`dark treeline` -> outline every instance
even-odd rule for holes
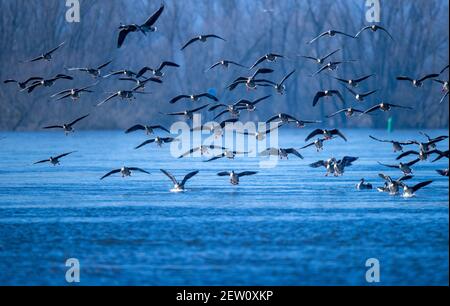
[[[12,78],[23,80],[33,75],[49,77],[59,73],[68,73],[63,67],[96,66],[110,59],[114,60],[107,71],[126,68],[135,71],[144,66],[158,66],[162,60],[176,61],[182,67],[178,69],[168,69],[162,85],[152,84],[146,89],[153,94],[139,96],[134,104],[116,100],[97,108],[93,107],[112,91],[130,88],[130,84],[121,82],[114,78],[104,79],[95,89],[95,94],[85,94],[76,104],[70,100],[52,101],[50,95],[63,89],[88,85],[94,82],[93,78],[78,72],[71,72],[74,81],[63,81],[50,88],[40,88],[31,94],[20,92],[11,84],[0,84],[0,130],[31,130],[40,128],[43,124],[64,122],[87,113],[92,115],[80,128],[87,129],[103,129],[124,128],[136,123],[158,122],[169,124],[173,120],[159,113],[192,107],[192,102],[185,102],[172,106],[167,102],[175,95],[202,92],[214,88],[222,103],[232,103],[241,98],[255,99],[269,93],[274,95],[256,113],[242,116],[243,120],[250,119],[264,120],[278,112],[288,112],[302,119],[320,119],[344,106],[334,99],[312,108],[312,100],[316,91],[323,89],[339,89],[346,96],[346,105],[364,109],[383,101],[415,107],[413,112],[394,111],[391,115],[396,128],[442,128],[448,126],[448,101],[439,105],[441,86],[431,81],[418,89],[394,79],[399,75],[419,76],[440,71],[448,62],[449,46],[449,27],[448,0],[381,0],[381,25],[387,28],[395,38],[394,42],[381,32],[373,33],[368,31],[357,40],[344,37],[325,38],[311,45],[305,43],[330,27],[354,34],[367,23],[365,19],[365,0],[185,0],[181,1],[165,0],[166,9],[157,24],[158,32],[146,34],[130,34],[121,50],[116,48],[117,28],[120,23],[141,23],[160,6],[161,0],[81,0],[81,23],[68,23],[65,18],[67,8],[64,0],[2,0],[0,4],[1,80]],[[277,82],[294,68],[298,72],[287,82],[287,93],[282,97],[266,87],[248,93],[243,87],[231,92],[224,88],[236,77],[249,75],[248,70],[236,67],[225,70],[220,68],[204,73],[205,69],[222,58],[230,59],[250,66],[259,57],[268,52],[276,52],[288,57],[275,63],[262,65],[277,70],[269,78]],[[346,89],[329,75],[351,78],[376,72],[376,77],[365,82],[361,90],[379,89],[378,93],[360,105],[354,102]],[[297,55],[323,55],[341,47],[341,52],[336,54],[337,59],[359,61],[344,65],[336,72],[310,76],[320,66]],[[382,128],[386,126],[387,115],[377,115],[350,119],[335,117],[326,124],[342,127],[369,127]],[[193,35],[215,33],[225,38],[228,42],[216,41],[194,45],[181,52],[180,47]],[[66,45],[56,53],[54,61],[28,64],[18,63],[56,46],[65,40]]]

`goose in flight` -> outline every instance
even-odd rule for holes
[[[400,187],[402,187],[402,182],[412,179],[414,177],[411,175],[405,175],[396,180],[393,179],[389,176],[381,173],[377,175],[384,180],[385,184],[383,188],[378,188],[379,191],[387,192],[391,195],[397,195],[399,191]]]
[[[373,112],[379,110],[383,112],[387,112],[393,110],[391,109],[396,108],[408,110],[412,110],[414,108],[407,106],[405,106],[397,105],[383,102],[370,108],[363,113],[364,114],[368,114]]]
[[[414,79],[407,76],[400,76],[396,78],[397,80],[402,81],[406,81],[411,82],[414,87],[419,88],[423,86],[425,80],[431,79],[439,77],[439,74],[430,74],[418,79]]]
[[[52,95],[51,98],[58,98],[54,101],[64,100],[62,99],[70,98],[74,101],[77,101],[80,97],[82,92],[83,93],[92,93],[93,91],[89,89],[97,85],[99,83],[97,83],[81,88],[77,88],[67,89],[59,92]]]
[[[214,64],[205,71],[207,71],[211,70],[219,66],[221,66],[225,68],[229,68],[232,64],[233,65],[244,68],[249,68],[234,61],[228,60],[221,60]]]
[[[437,150],[426,151],[421,145],[419,151],[411,150],[405,152],[399,155],[396,159],[396,160],[400,160],[407,156],[414,155],[418,156],[418,158],[422,161],[423,161],[427,160],[430,155],[435,154],[439,154],[438,159],[439,159],[445,156],[440,155],[443,153],[441,151]]]
[[[411,187],[402,182],[401,184],[403,188],[403,195],[401,195],[405,198],[409,198],[414,197],[416,192],[421,189],[431,184],[434,181],[428,180],[430,181],[425,181],[417,184]]]
[[[294,70],[288,74],[282,79],[280,83],[276,83],[275,85],[269,84],[261,84],[260,86],[270,87],[274,87],[277,93],[281,95],[283,95],[286,90],[286,86],[284,84],[288,78],[294,74],[296,70]]]
[[[14,79],[8,79],[3,82],[5,84],[12,83],[16,83],[19,89],[25,89],[27,86],[29,82],[36,81],[40,81],[44,79],[41,77],[32,77],[22,82]]]
[[[170,134],[170,131],[166,128],[161,125],[144,125],[138,124],[136,125],[135,125],[126,130],[125,133],[128,134],[133,132],[140,131],[140,130],[145,131],[146,135],[150,135],[155,133],[155,130],[162,130]]]
[[[308,144],[300,148],[300,150],[306,149],[306,148],[314,146],[315,147],[317,152],[318,152],[322,151],[324,146],[324,142],[335,138],[325,139],[327,138],[317,138],[315,141]]]
[[[349,61],[340,61],[330,62],[321,67],[320,69],[315,72],[311,75],[312,77],[317,75],[326,70],[330,71],[331,72],[337,70],[340,65],[344,63],[348,63],[355,62],[351,60]]]
[[[223,41],[227,41],[225,39],[217,35],[213,34],[208,34],[210,35],[200,35],[193,38],[188,41],[181,49],[181,51],[182,51],[188,47],[190,45],[196,42],[201,42],[205,43],[208,39],[213,38],[218,39]]]
[[[117,97],[122,99],[122,100],[126,99],[129,101],[133,101],[131,100],[136,99],[135,94],[148,94],[148,93],[140,91],[140,90],[144,85],[142,84],[138,86],[137,86],[130,90],[121,90],[116,92],[112,94],[104,100],[97,104],[97,108],[98,107],[102,105],[112,99]]]
[[[321,38],[326,36],[329,37],[333,37],[337,35],[340,35],[352,38],[354,39],[355,37],[352,35],[345,33],[341,31],[335,30],[329,30],[322,33],[307,43],[310,44],[311,44]]]
[[[346,79],[334,77],[332,77],[340,82],[348,85],[355,88],[359,86],[361,82],[362,82],[374,76],[375,76],[375,74],[371,74],[355,79]]]
[[[311,139],[316,136],[322,136],[327,140],[329,140],[336,136],[340,137],[347,142],[347,138],[342,134],[340,130],[336,129],[329,130],[327,129],[317,129],[312,132],[306,137],[305,141],[307,141]]]
[[[139,86],[139,90],[144,91],[145,89],[145,87],[148,82],[152,82],[161,84],[163,83],[161,79],[153,77],[145,79],[139,79],[131,77],[127,77],[125,78],[119,78],[119,80],[124,81],[130,81],[135,83],[135,86]]]
[[[151,72],[153,76],[158,77],[162,77],[164,76],[163,69],[166,67],[180,67],[179,65],[173,62],[167,61],[163,61],[158,68],[154,69],[146,66],[147,67],[144,67],[138,72],[136,77],[139,78],[149,71]]]
[[[223,177],[224,176],[228,176],[230,179],[230,183],[233,185],[239,185],[240,179],[241,177],[255,175],[259,172],[252,171],[248,171],[237,173],[233,171],[229,172],[221,172],[216,175]]]
[[[42,60],[47,61],[51,61],[53,58],[53,53],[55,52],[65,44],[65,42],[64,42],[59,45],[51,50],[44,53],[34,58],[29,60],[23,61],[23,63],[28,63],[40,61]]]
[[[315,61],[317,64],[322,65],[326,62],[324,61],[338,52],[342,50],[340,49],[338,49],[330,53],[323,57],[315,57],[300,55],[302,57],[306,59],[309,59]]]
[[[373,189],[373,185],[367,182],[366,181],[363,177],[357,185],[356,184],[356,189],[359,190],[371,190]]]
[[[398,169],[403,172],[404,175],[408,175],[412,174],[412,170],[411,167],[421,160],[418,158],[408,163],[403,163],[401,162],[397,165],[393,165],[385,164],[378,162],[380,165],[391,168]]]
[[[334,164],[334,175],[337,176],[341,176],[344,174],[345,170],[345,168],[353,165],[353,162],[357,161],[360,158],[356,157],[346,156],[341,160],[337,160]]]
[[[222,150],[222,151],[226,150],[226,148],[214,145],[208,145],[210,146],[203,145],[198,147],[197,147],[190,150],[179,156],[178,159],[182,159],[182,158],[190,156],[196,152],[200,152],[201,157],[202,156],[209,153],[210,150]]]
[[[143,173],[150,174],[150,173],[142,169],[134,167],[121,167],[123,168],[113,170],[109,172],[100,178],[100,180],[102,180],[114,174],[120,173],[122,177],[122,178],[129,177],[131,176],[132,172],[139,172]]]
[[[166,115],[173,116],[184,116],[186,120],[192,120],[193,118],[194,113],[195,113],[209,106],[209,104],[207,104],[200,107],[194,109],[186,110],[181,112],[177,112],[169,113]]]
[[[70,123],[59,125],[57,125],[47,126],[42,129],[62,129],[64,132],[66,136],[70,133],[76,132],[75,131],[75,129],[73,127],[74,125],[84,119],[90,115],[88,114],[86,115],[81,117],[77,119]]]
[[[438,155],[439,156],[432,161],[433,162],[435,162],[445,157],[445,158],[449,159],[449,150],[445,151],[443,151],[435,150]]]
[[[267,54],[266,54],[257,60],[250,68],[250,70],[251,70],[260,64],[265,61],[270,62],[276,62],[278,58],[284,58],[284,56],[279,54],[273,53],[269,53]]]
[[[339,114],[344,113],[346,117],[350,118],[351,117],[352,117],[357,113],[361,114],[365,112],[364,111],[353,108],[349,107],[351,108],[348,108],[342,109],[336,112],[326,116],[327,118],[331,118]]]
[[[315,96],[313,100],[313,107],[315,107],[322,98],[327,98],[335,96],[338,97],[341,102],[344,103],[344,99],[341,93],[337,90],[326,90],[324,91],[318,91]]]
[[[225,149],[221,154],[213,157],[205,161],[205,162],[209,162],[223,158],[226,158],[231,160],[235,159],[236,155],[241,155],[248,154],[251,152],[246,152],[232,151]]]
[[[193,172],[188,173],[183,179],[181,182],[177,181],[175,177],[172,174],[165,170],[161,169],[159,170],[168,177],[173,183],[174,185],[172,190],[171,188],[171,192],[181,192],[185,191],[185,185],[188,181],[189,180],[199,173],[199,171],[198,170]]]
[[[38,81],[31,83],[32,84],[28,86],[21,90],[22,91],[26,91],[29,93],[33,92],[37,87],[41,86],[45,87],[49,87],[53,86],[56,81],[59,80],[73,80],[73,77],[66,75],[62,74],[58,74],[54,77],[49,79],[42,79]]]
[[[293,116],[290,115],[285,113],[281,113],[269,118],[266,122],[266,124],[268,124],[272,122],[285,123],[294,122],[298,122],[299,120]]]
[[[432,80],[442,85],[442,91],[443,95],[439,103],[440,105],[449,95],[449,83],[450,82],[441,80],[435,79]]]
[[[228,124],[237,122],[239,120],[236,118],[233,118],[225,120],[218,124],[213,122],[214,123],[209,123],[197,127],[193,127],[190,131],[192,132],[199,131],[208,131],[213,134],[217,137],[219,137],[223,135],[224,131]]]
[[[257,141],[261,141],[265,139],[266,139],[267,135],[268,135],[272,132],[279,129],[282,125],[277,125],[277,126],[267,129],[263,131],[254,132],[244,131],[246,132],[237,131],[237,133],[242,135],[251,136],[255,137]]]
[[[75,68],[77,67],[71,68],[67,68],[68,71],[76,71],[85,72],[92,76],[92,77],[97,78],[101,76],[102,70],[104,68],[108,66],[112,61],[113,60],[111,60],[95,68],[90,67],[80,68]]]
[[[228,104],[230,105],[224,104],[218,104],[209,108],[208,111],[213,111],[220,108],[225,108],[225,109],[215,116],[214,119],[215,120],[225,114],[228,113],[233,117],[238,117],[240,113],[240,110],[244,108],[236,104]]]
[[[367,30],[371,30],[371,32],[376,32],[379,30],[380,30],[386,33],[390,38],[390,39],[394,41],[394,39],[390,33],[383,27],[378,25],[370,25],[363,27],[355,36],[355,38],[358,38],[361,34],[362,33]]]
[[[250,112],[252,112],[256,111],[256,105],[261,102],[271,97],[271,95],[268,95],[253,101],[251,101],[243,99],[239,100],[236,104],[238,107],[242,107],[242,109],[244,109]]]
[[[71,152],[65,153],[55,157],[51,157],[47,159],[39,161],[34,163],[35,164],[47,163],[48,162],[54,166],[59,165],[60,163],[60,159],[71,154],[76,152],[77,151],[73,151]]]
[[[175,138],[169,137],[155,137],[157,138],[147,140],[136,147],[135,146],[135,150],[136,150],[149,144],[156,143],[158,147],[162,147],[163,144],[178,141],[180,140]]]
[[[439,175],[449,177],[449,169],[446,169],[442,170],[436,170],[436,171]]]
[[[125,69],[121,69],[123,70],[113,71],[106,75],[102,77],[105,78],[109,78],[110,76],[121,75],[124,77],[132,78],[137,76],[137,73],[134,72],[130,70]]]
[[[256,79],[256,77],[260,74],[269,74],[274,72],[274,70],[266,68],[259,68],[253,75],[249,77],[240,77],[234,80],[227,88],[231,91],[232,91],[240,84],[245,84],[248,90],[249,89],[256,89],[258,85],[263,84],[268,84],[275,85],[275,83],[268,80],[262,79]]]
[[[183,95],[179,95],[170,100],[170,104],[173,104],[181,100],[182,99],[189,99],[193,102],[197,102],[198,101],[202,98],[207,98],[216,102],[220,101],[219,100],[217,97],[209,93],[202,93],[200,94]]]
[[[399,152],[403,152],[404,149],[403,146],[411,145],[415,143],[411,141],[404,141],[404,142],[392,140],[381,140],[375,137],[369,135],[370,138],[376,141],[384,143],[391,143],[393,146],[393,151],[394,153]]]
[[[123,24],[119,26],[119,32],[117,46],[119,48],[122,46],[125,40],[128,35],[129,34],[133,32],[142,32],[145,36],[147,32],[155,32],[157,31],[157,27],[153,25],[157,22],[157,21],[163,12],[164,10],[164,5],[161,5],[159,9],[145,21],[145,23],[141,25],[133,24],[125,25]]]
[[[309,167],[314,168],[318,168],[323,167],[325,168],[327,172],[326,172],[325,176],[328,176],[334,174],[334,164],[336,161],[336,159],[335,158],[331,158],[327,160],[320,160],[309,165]]]
[[[288,156],[290,154],[294,155],[301,159],[305,159],[304,158],[296,149],[292,148],[269,148],[265,150],[261,152],[260,151],[260,156],[266,157],[267,156],[276,156],[281,160],[284,158],[289,159]]]
[[[374,90],[364,93],[356,93],[355,91],[348,87],[345,88],[353,95],[353,96],[355,100],[359,102],[362,102],[366,99],[365,98],[377,92],[379,90]]]
[[[436,144],[440,142],[449,138],[448,136],[444,135],[436,137],[434,137],[434,138],[427,134],[421,131],[419,133],[425,137],[427,138],[427,142],[424,142],[412,141],[413,143],[418,145],[424,149],[426,151],[436,149]]]

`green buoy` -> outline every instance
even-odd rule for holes
[[[393,130],[393,118],[391,117],[389,117],[387,123],[387,129],[388,133],[391,133]]]

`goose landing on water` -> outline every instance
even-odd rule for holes
[[[73,152],[65,153],[55,157],[51,157],[47,159],[39,161],[34,163],[35,165],[38,164],[49,162],[50,163],[54,166],[61,164],[59,160],[64,157],[76,152],[77,151],[71,151]]]
[[[423,188],[431,184],[434,181],[424,181],[426,182],[422,182],[414,186],[410,187],[407,185],[403,183],[401,183],[401,184],[403,188],[403,195],[401,195],[405,198],[408,198],[415,197],[415,193],[422,188]]]
[[[240,177],[247,176],[249,176],[257,174],[258,172],[253,171],[249,171],[238,173],[237,173],[233,171],[229,172],[221,172],[216,175],[221,176],[229,176],[230,180],[230,183],[233,185],[239,185],[240,179]]]
[[[159,170],[163,173],[173,182],[174,186],[170,191],[173,192],[184,192],[185,190],[185,185],[189,179],[190,179],[199,173],[199,171],[198,170],[187,174],[181,182],[177,181],[175,177],[170,173],[165,170],[161,169]]]

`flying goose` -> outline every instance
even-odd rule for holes
[[[239,185],[240,179],[240,177],[249,176],[257,174],[259,172],[251,171],[247,171],[239,173],[237,173],[233,171],[229,172],[221,172],[216,175],[221,176],[228,176],[230,179],[230,183],[233,185]]]
[[[347,141],[347,138],[337,129],[327,130],[329,129],[317,129],[312,132],[306,137],[305,141],[307,141],[311,139],[316,136],[320,135],[324,137],[327,140],[332,139],[334,135],[340,137],[346,141]]]
[[[97,108],[98,107],[102,105],[112,99],[116,97],[121,98],[122,100],[126,99],[129,101],[133,101],[131,100],[136,99],[135,94],[148,94],[148,93],[140,91],[139,90],[145,85],[143,84],[137,86],[130,90],[121,90],[116,92],[112,94],[104,100],[97,104]]]
[[[241,107],[236,103],[234,104],[218,104],[213,106],[208,109],[208,111],[213,111],[220,108],[226,108],[213,118],[215,119],[214,120],[227,113],[234,117],[238,117],[240,113],[240,110],[244,109]]]
[[[355,100],[359,102],[363,102],[365,99],[367,97],[377,92],[379,90],[373,90],[368,92],[362,93],[356,93],[355,91],[348,87],[345,88],[354,96]]]
[[[140,172],[148,174],[150,174],[150,173],[142,169],[134,167],[123,167],[120,169],[116,169],[109,172],[100,178],[100,180],[106,179],[105,178],[117,173],[120,173],[122,177],[123,178],[131,176],[132,172]]]
[[[62,43],[53,49],[42,54],[30,60],[24,61],[22,62],[25,63],[29,63],[38,61],[42,60],[47,61],[51,61],[53,57],[53,55],[52,54],[60,48],[66,43],[64,42]]]
[[[299,128],[304,128],[308,125],[306,124],[315,124],[320,123],[323,121],[313,120],[298,120],[296,121],[289,121],[289,123],[295,123],[296,127]]]
[[[435,162],[445,157],[445,158],[449,159],[449,150],[445,151],[434,150],[437,151],[434,153],[438,154],[438,157],[433,160],[432,162]]]
[[[181,182],[177,181],[175,177],[170,173],[165,170],[161,169],[159,170],[164,174],[172,181],[174,185],[173,189],[171,189],[171,192],[181,192],[185,191],[185,185],[189,179],[190,180],[193,177],[199,173],[198,169],[197,171],[191,172],[185,176]]]
[[[387,112],[392,110],[393,108],[397,108],[409,110],[411,110],[414,108],[407,106],[405,106],[397,105],[383,102],[370,108],[363,113],[364,114],[368,114],[373,112],[379,110],[383,112]]]
[[[436,171],[439,175],[449,177],[449,169],[446,169],[442,170],[436,170]]]
[[[173,62],[167,61],[163,61],[157,69],[155,69],[148,67],[147,66],[142,68],[138,73],[136,77],[139,78],[144,75],[147,71],[150,71],[154,77],[163,77],[164,75],[163,71],[162,71],[166,66],[169,67],[180,67],[179,65]]]
[[[370,138],[376,141],[386,143],[391,143],[393,146],[393,152],[395,153],[400,151],[403,152],[403,146],[405,146],[414,144],[414,142],[410,141],[403,142],[399,141],[391,140],[381,140],[372,136],[369,135]]]
[[[253,101],[251,101],[243,99],[239,100],[236,104],[238,106],[246,109],[247,111],[252,112],[256,110],[256,105],[261,102],[271,97],[271,95],[268,95]]]
[[[353,161],[354,162],[360,158],[356,157],[345,156],[342,160],[337,160],[334,164],[334,175],[337,176],[341,176],[344,174],[345,170],[345,168],[353,165]]]
[[[397,80],[402,81],[407,81],[411,82],[414,87],[418,88],[422,87],[425,80],[431,79],[439,77],[439,74],[430,74],[418,79],[413,79],[409,77],[405,76],[400,76],[396,78]]]
[[[353,61],[336,61],[334,62],[330,62],[321,67],[320,69],[315,72],[311,75],[312,77],[317,75],[326,70],[331,71],[335,71],[341,64],[346,63],[355,62]]]
[[[19,89],[25,89],[27,86],[29,82],[36,81],[40,81],[44,79],[41,77],[31,77],[24,81],[23,82],[12,79],[8,79],[3,82],[5,84],[12,83],[16,83]]]
[[[329,30],[322,33],[307,43],[310,44],[311,44],[320,38],[325,37],[323,36],[333,37],[338,34],[341,35],[352,38],[354,39],[355,37],[354,36],[340,31],[334,30]]]
[[[371,190],[373,189],[373,185],[369,183],[366,182],[364,178],[363,177],[357,185],[356,184],[356,189],[359,190]]]
[[[139,89],[143,91],[145,90],[145,87],[146,83],[151,82],[162,84],[163,82],[161,79],[153,77],[145,79],[139,79],[131,77],[126,77],[124,78],[119,78],[119,80],[124,81],[130,81],[135,83],[135,86],[139,86]]]
[[[250,153],[251,152],[246,152],[232,151],[225,149],[222,154],[213,157],[205,161],[205,162],[209,162],[223,158],[231,159],[231,160],[235,159],[236,155],[242,155]]]
[[[238,63],[234,61],[228,60],[221,60],[216,63],[215,63],[210,67],[205,71],[207,71],[211,70],[219,66],[221,66],[225,68],[229,68],[230,65],[233,65],[244,68],[249,68],[245,66]]]
[[[188,110],[187,110],[180,112],[169,113],[166,115],[173,116],[184,116],[185,118],[185,119],[189,120],[193,119],[193,114],[209,106],[209,104],[207,104],[200,107],[194,109]]]
[[[440,105],[449,95],[449,83],[448,81],[444,81],[436,79],[433,79],[433,81],[434,81],[441,84],[442,86],[442,91],[443,95],[439,103]]]
[[[379,191],[387,192],[391,195],[397,195],[399,191],[399,187],[402,187],[402,182],[408,180],[412,179],[414,177],[411,175],[405,175],[396,180],[393,179],[389,176],[381,173],[377,175],[384,180],[385,180],[385,184],[383,188],[378,188]]]
[[[270,84],[261,84],[261,86],[272,87],[274,87],[277,93],[281,95],[283,95],[286,89],[286,87],[284,84],[287,79],[294,74],[296,70],[294,70],[288,74],[282,79],[280,83],[276,83],[275,85],[268,83]]]
[[[71,132],[73,133],[75,131],[73,127],[74,125],[84,119],[90,115],[88,114],[79,118],[78,118],[72,122],[67,124],[48,126],[47,126],[42,129],[63,129],[64,132],[66,136]]]
[[[341,93],[337,90],[326,90],[324,91],[318,91],[315,96],[313,100],[313,106],[314,108],[323,97],[327,98],[335,96],[338,97],[341,102],[344,103],[344,99]]]
[[[423,161],[427,160],[430,155],[435,154],[439,154],[438,159],[442,158],[442,152],[438,150],[427,151],[422,147],[420,147],[419,151],[411,150],[410,150],[399,155],[396,159],[396,160],[400,160],[407,156],[414,155],[418,156],[418,158],[422,161]]]
[[[282,125],[276,125],[278,126],[267,129],[263,131],[254,132],[244,131],[246,132],[237,131],[237,133],[242,135],[253,136],[255,137],[257,141],[261,141],[265,139],[266,139],[267,135],[274,131],[279,129]]]
[[[88,89],[97,85],[97,83],[81,88],[77,88],[67,89],[59,92],[52,95],[51,98],[53,98],[57,97],[56,101],[62,100],[70,97],[73,101],[77,101],[80,97],[81,93],[92,93],[93,91]]]
[[[169,143],[177,141],[179,141],[180,140],[175,138],[169,137],[155,137],[157,138],[147,140],[136,147],[135,146],[135,150],[152,143],[156,143],[160,148],[165,143]]]
[[[182,158],[190,156],[194,153],[199,151],[201,156],[202,156],[209,153],[209,150],[222,150],[222,151],[226,150],[226,148],[214,145],[208,145],[210,146],[202,145],[201,146],[194,148],[193,148],[190,150],[179,156],[178,159],[182,159]]]
[[[39,164],[48,162],[55,166],[60,164],[60,162],[59,160],[64,157],[76,152],[77,151],[71,151],[73,152],[65,153],[55,157],[51,157],[47,159],[36,162],[33,164]]]
[[[200,35],[193,38],[188,41],[181,49],[181,51],[182,51],[195,42],[199,41],[204,43],[205,42],[210,38],[214,38],[219,39],[223,41],[227,41],[225,39],[217,35],[211,34],[207,35]]]
[[[279,58],[284,58],[284,56],[279,54],[273,53],[270,53],[266,54],[257,60],[250,68],[250,70],[251,70],[260,64],[265,61],[272,62],[277,62],[275,61]]]
[[[136,32],[142,32],[145,36],[147,32],[156,32],[158,28],[153,25],[157,22],[157,21],[164,10],[164,5],[162,4],[158,10],[145,21],[145,23],[141,25],[133,24],[126,25],[122,24],[119,27],[120,33],[119,31],[117,47],[120,48],[123,44],[125,40],[129,33]]]
[[[356,87],[358,87],[360,83],[366,80],[371,77],[375,76],[375,74],[371,74],[355,79],[345,79],[334,77],[333,78],[343,83],[355,88]]]
[[[331,118],[339,114],[344,113],[346,117],[351,117],[355,115],[356,113],[360,113],[360,114],[364,113],[364,111],[353,108],[349,107],[351,108],[346,108],[338,111],[329,115],[325,116],[328,118]]]
[[[391,165],[385,164],[378,162],[380,165],[391,168],[400,169],[403,173],[404,175],[408,175],[412,174],[412,170],[411,167],[421,160],[418,158],[408,163],[403,163],[401,162],[397,165]]]
[[[380,30],[386,33],[390,38],[390,39],[394,41],[394,39],[390,33],[383,27],[378,25],[370,25],[363,27],[355,36],[355,38],[358,38],[360,34],[367,30],[371,30],[371,32],[376,32],[379,30]]]
[[[236,122],[239,120],[236,118],[233,118],[225,120],[218,124],[216,123],[209,123],[197,127],[193,127],[190,131],[192,132],[199,131],[208,131],[218,137],[222,136],[225,128],[226,128],[227,124]]]
[[[277,156],[281,160],[284,158],[288,159],[288,155],[291,154],[292,154],[296,156],[301,159],[305,159],[304,158],[296,149],[292,148],[284,148],[286,149],[281,148],[277,149],[278,148],[269,148],[259,153],[261,157],[262,156]]]
[[[49,79],[42,79],[38,81],[31,83],[32,84],[28,86],[21,90],[22,91],[26,91],[29,93],[33,92],[37,87],[41,86],[45,87],[49,87],[53,86],[56,81],[65,79],[66,80],[73,80],[73,77],[66,75],[62,74],[58,74],[54,77]]]
[[[429,180],[429,181],[422,182],[415,185],[411,187],[402,182],[401,184],[403,188],[403,195],[401,195],[405,198],[409,198],[414,197],[416,192],[421,189],[431,184],[434,181]]]
[[[427,138],[428,142],[423,143],[425,142],[412,141],[413,143],[418,145],[424,148],[424,150],[428,151],[429,150],[436,149],[436,144],[440,142],[449,138],[448,136],[444,135],[436,137],[434,137],[434,138],[425,133],[421,131],[419,133],[425,137]]]
[[[96,68],[87,67],[83,68],[67,68],[68,71],[78,71],[85,72],[92,76],[92,77],[97,78],[101,76],[102,69],[109,65],[112,61],[112,60],[109,61],[101,65]]]
[[[334,164],[336,161],[336,159],[335,158],[331,158],[327,160],[320,160],[309,165],[309,167],[313,168],[317,168],[324,167],[327,171],[325,175],[326,176],[330,176],[328,175],[334,174]]]
[[[306,148],[314,146],[315,147],[317,152],[318,152],[322,151],[324,146],[324,142],[330,140],[334,138],[328,138],[330,139],[324,138],[317,138],[315,141],[308,144],[300,148],[300,150],[306,149]]]
[[[110,76],[121,75],[124,77],[132,78],[133,77],[137,76],[137,73],[130,70],[125,69],[121,69],[123,70],[113,71],[108,74],[102,77],[105,78],[109,78]]]
[[[259,68],[253,75],[249,77],[240,77],[234,80],[227,88],[231,91],[232,91],[240,84],[245,84],[248,90],[249,89],[256,89],[258,84],[270,84],[275,85],[275,83],[268,80],[262,79],[256,79],[256,77],[260,74],[269,74],[273,72],[274,72],[274,70],[266,68]]]
[[[209,93],[202,93],[200,94],[183,95],[179,95],[170,100],[170,104],[173,104],[181,100],[182,99],[189,99],[194,102],[196,102],[200,100],[200,99],[204,97],[214,101],[217,102],[220,100],[215,96]]]
[[[149,135],[154,134],[155,130],[160,129],[158,130],[162,130],[170,134],[170,131],[166,128],[160,125],[144,125],[139,124],[135,125],[126,130],[125,133],[127,134],[138,131],[140,130],[145,131],[146,135]]]
[[[292,116],[288,114],[284,113],[280,113],[270,118],[266,121],[266,124],[268,124],[272,122],[285,123],[294,122],[298,122],[299,120]]]
[[[342,49],[338,49],[330,53],[323,57],[315,57],[300,55],[302,57],[306,59],[309,59],[314,61],[318,64],[320,65],[324,64],[326,59],[327,59],[333,55],[341,50]]]

